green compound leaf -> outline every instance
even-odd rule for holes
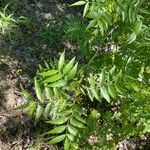
[[[82,124],[84,123],[79,122],[78,120],[74,118],[70,118],[70,123],[74,126],[81,128],[85,128],[86,127]]]
[[[65,50],[61,55],[59,60],[58,62],[58,66],[59,72],[61,70],[64,65],[65,61]]]
[[[66,85],[66,81],[62,80],[60,80],[58,81],[48,85],[48,87],[62,87]]]
[[[49,141],[50,144],[55,144],[60,142],[64,140],[66,136],[66,134],[62,135],[56,137]]]
[[[79,1],[77,2],[76,2],[70,5],[71,6],[80,6],[86,4],[86,1]]]
[[[14,108],[14,110],[25,109],[28,107],[29,107],[30,103],[29,105],[29,102],[26,103],[21,105]]]
[[[67,76],[66,76],[68,80],[73,79],[75,76],[77,72],[77,68],[78,64],[77,62],[74,67],[68,72]]]
[[[44,112],[44,116],[46,120],[47,119],[49,115],[52,108],[52,104],[50,103],[48,103],[45,108]]]
[[[87,30],[90,28],[94,27],[96,25],[97,21],[97,19],[95,19],[91,21],[90,22],[87,27]]]
[[[46,83],[53,82],[57,81],[62,78],[62,74],[58,74],[60,73],[56,74],[50,77],[47,78],[42,82]]]
[[[64,144],[64,150],[70,150],[70,143],[68,138],[66,138]]]
[[[36,95],[39,101],[40,99],[41,103],[43,101],[42,98],[42,93],[41,88],[36,78],[34,78],[34,83],[35,87]]]
[[[108,88],[108,92],[112,98],[116,98],[116,94],[115,85],[110,85],[109,83]]]
[[[70,125],[68,125],[68,129],[69,133],[70,133],[75,136],[77,135],[78,131],[76,128]]]
[[[98,25],[100,29],[102,35],[104,35],[104,32],[105,28],[104,30],[105,25],[104,27],[104,20],[103,22],[102,18],[101,18],[97,20]]]
[[[83,19],[87,13],[89,9],[89,2],[87,2],[84,8],[83,15]]]
[[[115,83],[117,83],[122,79],[123,75],[123,73],[121,69],[119,72],[115,77]]]
[[[74,114],[74,116],[76,119],[84,124],[86,124],[86,120],[85,120],[79,115],[78,114]]]
[[[33,101],[34,100],[32,96],[25,90],[21,84],[20,85],[20,86],[22,93],[26,100],[31,101]]]
[[[51,88],[49,87],[45,87],[45,91],[46,97],[48,100],[52,100],[53,96],[53,93]]]
[[[91,87],[94,87],[96,82],[95,81],[94,77],[91,73],[90,76],[88,79],[89,82]]]
[[[34,113],[36,109],[36,103],[35,102],[31,102],[29,105],[28,110],[29,115],[32,116],[33,116]]]
[[[61,133],[65,131],[66,127],[67,126],[64,125],[56,127],[55,128],[47,132],[46,134],[56,134]]]
[[[70,141],[74,141],[74,136],[71,134],[67,134],[68,139],[70,139]]]
[[[39,73],[38,74],[43,76],[44,77],[48,77],[53,75],[59,72],[57,71],[59,70],[50,70],[45,72]]]
[[[44,108],[40,105],[38,105],[36,110],[35,119],[34,125],[36,125],[42,115],[43,109]]]
[[[109,70],[111,71],[109,71],[111,75],[115,75],[114,74],[116,70],[116,66],[114,66]]]
[[[116,91],[120,94],[124,94],[123,93],[120,87],[115,83],[115,87]]]
[[[137,34],[133,33],[128,37],[127,44],[130,44],[135,41],[137,36],[135,35]]]
[[[102,95],[107,101],[108,102],[110,103],[110,98],[106,87],[100,87],[100,90]]]
[[[44,63],[48,70],[49,68],[50,70],[50,67],[48,63],[46,62],[48,61],[44,61]]]
[[[59,89],[55,87],[53,88],[54,96],[58,98],[56,99],[60,98],[61,94],[59,90],[57,90]]]
[[[126,16],[126,14],[123,10],[121,16],[122,14],[122,20],[124,23]]]
[[[100,98],[101,97],[99,97],[97,92],[94,88],[90,88],[92,94],[99,102]]]
[[[72,112],[70,108],[67,108],[59,112],[58,113],[59,116],[64,116],[62,117],[66,116]]]
[[[92,102],[93,102],[93,99],[94,97],[90,89],[88,87],[87,89],[88,95]]]
[[[105,68],[103,68],[100,74],[99,80],[100,84],[100,86],[104,86],[103,85],[105,82]]]
[[[76,57],[72,58],[68,64],[64,67],[63,72],[64,76],[66,74],[68,74],[68,73],[72,68],[74,64],[75,58]]]
[[[59,125],[64,123],[68,121],[69,117],[59,117],[59,118],[49,121],[46,122],[48,123],[56,125]]]

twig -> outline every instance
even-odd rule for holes
[[[88,65],[91,64],[91,63],[94,59],[98,53],[98,48],[97,50],[89,62]]]

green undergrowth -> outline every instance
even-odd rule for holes
[[[27,102],[17,108],[27,110],[28,114],[32,119],[35,131],[40,138],[46,142],[50,146],[54,145],[59,148],[67,150],[83,149],[87,150],[96,149],[117,149],[122,141],[130,138],[141,139],[149,135],[150,129],[150,109],[149,107],[150,103],[149,99],[150,95],[150,42],[149,9],[150,3],[144,1],[132,0],[123,1],[123,0],[110,1],[104,0],[85,0],[76,2],[74,1],[70,2],[65,1],[65,10],[75,10],[75,13],[70,11],[68,16],[59,16],[51,20],[45,20],[41,17],[34,16],[32,12],[28,14],[24,13],[23,10],[27,11],[30,5],[24,1],[22,3],[18,1],[11,3],[0,11],[0,32],[2,36],[10,46],[9,50],[13,53],[18,52],[22,73],[25,72],[29,73],[33,71],[32,76],[33,85],[32,90],[23,88],[27,85],[20,86],[23,95]],[[37,10],[42,13],[41,6],[34,1],[31,6],[35,11]],[[17,8],[25,4],[26,8],[21,11],[21,8],[17,13]],[[19,47],[23,47],[19,51],[15,51]],[[20,17],[23,13],[25,17]],[[14,9],[14,13],[10,12]]]
[[[49,124],[51,128],[44,132],[43,135],[48,143],[52,145],[63,141],[64,145],[64,149],[78,149],[82,148],[87,149],[102,147],[105,149],[117,148],[117,143],[129,137],[142,136],[149,131],[149,102],[150,88],[145,84],[140,82],[135,78],[129,75],[126,69],[127,65],[123,68],[121,70],[115,66],[111,68],[104,67],[101,71],[93,74],[85,75],[83,70],[75,61],[75,57],[68,61],[65,58],[65,54],[63,51],[58,62],[50,63],[45,62],[45,66],[40,65],[38,70],[37,75],[34,79],[34,86],[36,97],[31,96],[21,85],[22,92],[27,101],[24,105],[20,106],[20,109],[26,108],[28,110],[29,114],[34,120],[35,127],[42,120]]]

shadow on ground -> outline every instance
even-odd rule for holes
[[[73,46],[69,42],[65,40],[63,29],[63,23],[71,17],[81,13],[75,13],[74,9],[68,8],[70,1],[64,0],[60,1],[52,0],[51,1],[47,0],[39,0],[41,1],[33,0],[24,0],[20,2],[19,0],[4,0],[2,3],[1,10],[9,3],[8,7],[5,11],[9,14],[13,13],[13,17],[16,18],[20,16],[23,16],[27,18],[25,22],[18,24],[18,28],[14,30],[11,34],[11,39],[7,34],[0,37],[0,65],[1,69],[0,74],[6,78],[0,80],[0,85],[9,85],[7,87],[18,88],[19,83],[23,83],[25,87],[30,88],[33,82],[28,83],[30,78],[34,76],[38,66],[40,62],[41,64],[44,60],[48,60],[58,58],[60,52],[66,49],[70,51],[70,55],[74,55],[73,50],[72,52]]]
[[[14,149],[18,142],[25,143],[31,141],[29,133],[26,139],[21,137],[27,135],[23,133],[17,141],[18,135],[12,133],[18,132],[18,127],[23,127],[28,123],[29,127],[31,124],[28,117],[24,117],[21,112],[16,114],[12,109],[17,106],[24,101],[20,92],[19,85],[21,82],[25,88],[29,90],[32,88],[33,83],[32,78],[35,74],[39,63],[43,62],[43,60],[48,60],[56,58],[59,56],[59,52],[62,52],[65,48],[70,50],[70,55],[75,55],[72,51],[72,46],[60,39],[63,38],[63,32],[64,31],[60,32],[62,28],[63,22],[72,16],[76,15],[80,15],[80,13],[76,13],[74,9],[69,8],[67,3],[71,3],[70,0],[55,1],[57,0],[39,0],[41,1],[33,0],[22,0],[24,1],[16,0],[4,0],[1,2],[0,11],[9,3],[10,3],[6,11],[9,14],[13,13],[14,18],[21,16],[23,16],[27,18],[26,22],[18,24],[18,28],[11,33],[11,38],[6,35],[0,35],[0,134],[0,149]],[[46,32],[48,41],[42,38]],[[29,131],[30,127],[26,130],[27,126],[23,129],[26,131]],[[49,30],[51,31],[47,30],[50,26],[54,26]],[[8,139],[9,135],[12,139]],[[17,140],[13,140],[13,138]]]

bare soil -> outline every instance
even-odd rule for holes
[[[29,21],[34,23],[28,26],[24,25],[19,28],[19,32],[11,39],[7,37],[0,35],[0,150],[10,150],[41,149],[57,149],[54,147],[50,147],[42,141],[42,139],[38,138],[35,140],[31,135],[34,129],[32,121],[25,112],[19,111],[13,109],[20,105],[25,101],[22,96],[19,86],[20,82],[27,90],[32,90],[32,85],[33,83],[32,78],[35,74],[38,64],[45,59],[53,57],[59,54],[58,50],[54,51],[52,47],[48,47],[42,40],[40,36],[42,30],[49,24],[54,22],[59,19],[64,19],[68,16],[70,12],[66,9],[67,5],[62,1],[50,0],[52,1],[42,0],[34,0],[32,1],[28,0],[24,0],[20,2],[19,0],[13,0],[8,8],[8,12],[13,13],[15,17],[23,16],[29,19]],[[9,0],[5,0],[2,2],[0,1],[1,4],[0,9],[4,8],[6,4],[10,2]],[[60,47],[58,44],[58,48]]]

